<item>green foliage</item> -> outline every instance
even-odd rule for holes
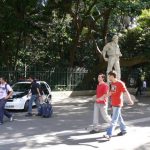
[[[140,50],[139,49],[138,50],[136,46],[138,42],[139,38],[141,34],[141,29],[138,28],[130,30],[122,37],[120,42],[121,46],[120,45],[123,55],[123,57],[127,58],[131,58],[138,54],[139,54]]]
[[[99,57],[100,55],[97,51],[94,41],[96,41],[101,51],[108,38],[117,33],[122,31],[123,22],[122,18],[128,15],[131,17],[138,16],[143,8],[147,8],[149,1],[143,0],[136,0],[132,1],[124,0],[100,0],[102,1],[94,0],[49,0],[45,1],[41,0],[3,0],[0,4],[0,47],[2,54],[0,57],[0,65],[3,67],[8,67],[15,69],[23,69],[25,64],[28,64],[28,69],[47,70],[50,68],[56,67],[83,66],[91,70],[96,64],[101,63],[102,59]],[[127,32],[122,40],[122,46],[124,57],[130,58],[138,54],[148,53],[149,45],[148,46],[149,32],[145,32],[149,25],[149,10],[144,10],[138,21],[140,27]]]
[[[146,9],[142,11],[142,13],[138,19],[138,22],[141,28],[148,28],[146,29],[150,28],[150,9]]]
[[[149,9],[147,10],[143,10],[141,15],[138,18],[138,24],[139,24],[136,28],[129,30],[128,31],[123,37],[121,43],[122,48],[124,55],[122,55],[126,58],[131,58],[137,55],[144,55],[149,58],[146,59],[149,59],[150,57],[150,52],[149,54],[150,46],[149,47],[150,39],[150,30],[148,30],[150,26],[150,11]]]

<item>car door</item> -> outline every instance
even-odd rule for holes
[[[49,95],[49,91],[45,83],[41,82],[43,83],[40,83],[41,88],[43,91],[45,95]]]

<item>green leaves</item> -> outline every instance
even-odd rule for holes
[[[147,29],[150,27],[150,9],[147,9],[143,10],[141,15],[138,19],[138,24],[139,22],[140,27],[144,28],[148,28]]]
[[[147,42],[149,40],[143,40],[149,38],[149,34],[145,31],[149,26],[149,10],[144,10],[138,21],[139,27],[132,31],[127,32],[127,35],[124,31],[124,18],[126,17],[133,18],[138,16],[143,8],[148,8],[149,1],[145,0],[131,0],[133,1],[125,0],[44,0],[1,0],[0,7],[0,48],[3,53],[0,57],[0,65],[3,66],[9,65],[14,68],[22,66],[22,68],[25,63],[30,64],[28,68],[35,66],[44,66],[38,69],[41,69],[58,66],[74,66],[79,65],[91,68],[96,64],[101,62],[100,54],[96,51],[95,40],[101,51],[105,44],[113,34],[124,33],[124,38],[122,42],[122,48],[125,49],[124,57],[130,57],[139,53],[139,49],[143,49],[146,50]]]

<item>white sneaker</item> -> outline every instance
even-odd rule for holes
[[[104,135],[102,136],[108,140],[112,139],[111,138],[111,136],[110,136],[106,134],[107,135]]]

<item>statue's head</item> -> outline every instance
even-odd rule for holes
[[[113,42],[118,43],[118,37],[119,36],[115,35],[112,37],[112,41],[115,41]]]

